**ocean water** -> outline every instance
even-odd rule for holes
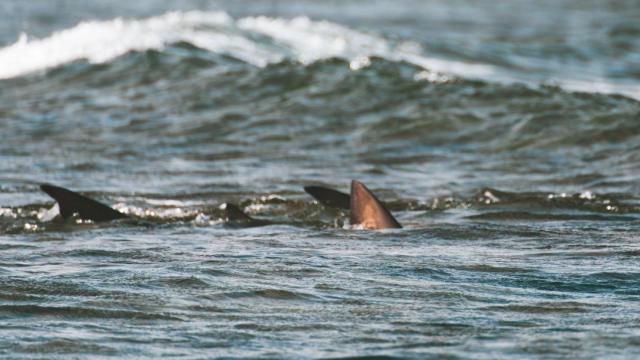
[[[36,1],[3,0],[0,7],[0,358],[331,358],[377,356],[388,358],[638,358],[640,347],[640,5],[633,0],[365,1]],[[348,214],[323,207],[302,191],[305,185],[324,185],[347,192],[351,178],[365,182],[385,203],[405,228],[369,232],[348,227]],[[133,216],[130,220],[96,224],[58,218],[55,203],[38,188],[45,182],[77,190]],[[231,226],[221,219],[223,202],[237,203],[250,215],[274,224],[260,227]]]

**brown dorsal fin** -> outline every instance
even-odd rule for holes
[[[317,186],[305,186],[304,190],[318,201],[324,205],[332,208],[336,208],[346,210],[350,210],[350,195],[333,189]]]
[[[126,215],[108,206],[89,198],[67,189],[48,184],[43,184],[39,187],[55,200],[58,204],[61,216],[65,219],[77,214],[82,220],[91,220],[97,222],[126,218]]]
[[[351,225],[359,225],[366,229],[403,228],[391,214],[365,185],[356,180],[352,180],[351,186],[350,207],[350,221]]]

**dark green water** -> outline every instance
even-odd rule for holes
[[[0,9],[0,188],[0,356],[4,358],[171,357],[196,358],[316,358],[375,355],[403,358],[636,358],[640,353],[640,195],[640,25],[640,7],[632,1],[526,1],[459,2],[378,1],[134,2],[106,1],[99,5],[68,1],[35,2],[5,1]],[[324,185],[347,191],[350,179],[360,179],[384,200],[405,229],[366,232],[349,228],[346,214],[323,208],[302,191],[304,185]],[[37,188],[44,181],[78,190],[136,217],[132,220],[103,224],[78,224],[57,218],[53,201]],[[277,224],[254,228],[230,227],[221,220],[221,203],[236,202],[251,215]]]

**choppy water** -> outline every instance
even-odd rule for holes
[[[0,354],[4,357],[273,357],[306,358],[379,355],[395,357],[506,358],[634,358],[640,354],[640,243],[640,125],[640,8],[635,1],[430,1],[286,2],[102,2],[98,5],[63,1],[25,3],[11,0],[0,3],[0,230]],[[383,199],[405,228],[401,230],[360,231],[347,228],[345,214],[323,208],[301,190],[304,185],[321,184],[346,191],[351,178],[362,180]],[[132,220],[101,225],[59,221],[53,201],[37,189],[43,181],[81,191],[136,217]],[[271,220],[275,225],[250,228],[229,227],[220,220],[223,202],[236,202],[256,218]]]

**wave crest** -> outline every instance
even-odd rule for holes
[[[23,33],[17,42],[0,50],[0,79],[15,77],[80,60],[86,60],[92,63],[104,63],[131,51],[162,50],[165,46],[179,42],[186,42],[215,53],[229,55],[256,66],[261,66],[285,60],[290,60],[308,63],[327,58],[337,57],[353,60],[354,69],[367,64],[365,57],[376,56],[396,61],[406,61],[436,71],[454,73],[461,76],[484,77],[492,76],[495,72],[491,66],[428,58],[424,56],[424,51],[419,44],[407,41],[391,41],[377,35],[367,33],[326,21],[315,21],[305,17],[286,19],[257,16],[234,20],[225,12],[190,11],[186,12],[173,12],[145,19],[128,19],[118,18],[107,21],[93,21],[83,22],[71,28],[57,32],[43,39],[30,39]]]

